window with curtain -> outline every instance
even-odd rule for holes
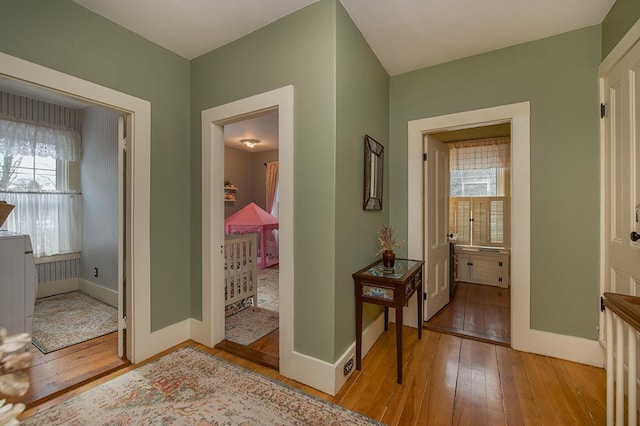
[[[30,235],[35,256],[39,257],[81,251],[81,213],[80,192],[70,183],[70,176],[76,174],[80,158],[80,134],[75,130],[52,127],[30,122],[23,122],[0,118],[0,198],[16,206],[5,224],[7,230]]]
[[[510,211],[509,205],[510,159],[510,138],[504,137],[453,143],[450,148],[450,189],[449,232],[457,235],[457,243],[464,245],[499,247],[509,247]]]

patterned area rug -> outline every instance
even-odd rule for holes
[[[258,269],[258,307],[259,307],[279,313],[279,270],[275,268],[267,268],[263,269]]]
[[[107,382],[97,387],[24,420],[23,425],[83,425],[87,424],[132,425],[172,424],[177,425],[382,425],[380,423],[331,403],[319,399],[271,379],[190,347],[186,347]]]
[[[279,314],[268,309],[249,307],[230,316],[225,319],[225,339],[242,345],[246,346],[277,329],[279,326]]]
[[[33,318],[33,325],[32,342],[44,354],[111,333],[117,330],[117,309],[79,292],[75,291],[36,300]]]

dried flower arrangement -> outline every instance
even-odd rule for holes
[[[377,234],[377,238],[382,247],[378,251],[376,254],[376,257],[385,251],[393,251],[394,247],[400,248],[404,248],[406,242],[402,241],[397,243],[395,240],[395,229],[391,225],[383,224],[378,228]]]
[[[0,328],[0,394],[10,396],[22,396],[26,393],[30,386],[28,374],[24,370],[30,367],[32,359],[32,354],[24,351],[20,352],[31,340],[30,334],[24,333],[8,336],[6,328]],[[18,425],[19,421],[15,418],[25,410],[25,405],[20,403],[14,404],[5,404],[6,399],[0,399],[0,426],[9,426]]]

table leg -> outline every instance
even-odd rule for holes
[[[356,285],[356,323],[356,369],[359,370],[361,369],[362,343],[362,305],[361,292],[359,292],[359,286]]]
[[[416,292],[418,298],[417,303],[417,308],[418,328],[418,338],[420,339],[422,338],[423,318],[423,285],[421,281]]]
[[[388,329],[388,309],[389,309],[386,305],[384,308],[384,330],[387,331]]]
[[[402,385],[402,355],[403,349],[402,345],[403,317],[403,306],[396,306],[395,310],[396,312],[396,342],[397,348],[396,352],[397,362],[397,383]]]

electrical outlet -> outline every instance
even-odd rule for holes
[[[94,277],[98,277],[99,273],[98,271],[98,267],[94,267]]]
[[[345,363],[343,371],[344,375],[345,376],[346,376],[353,370],[354,366],[354,358],[352,357]]]

